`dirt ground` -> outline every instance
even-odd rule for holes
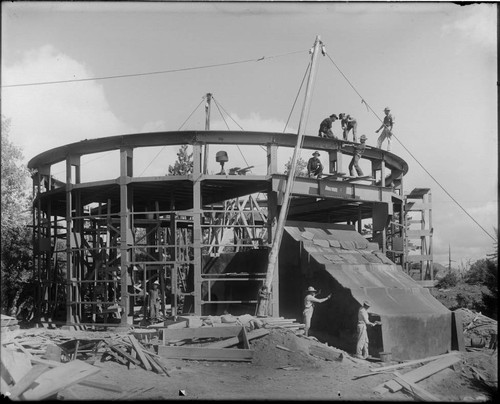
[[[139,367],[132,369],[111,360],[105,361],[98,360],[93,364],[102,370],[88,379],[121,387],[123,394],[80,385],[76,385],[59,393],[59,398],[63,400],[203,400],[300,400],[415,401],[413,396],[402,391],[381,395],[373,391],[375,387],[392,378],[392,374],[372,374],[369,369],[388,364],[356,359],[345,353],[342,361],[328,361],[308,354],[309,345],[321,343],[299,336],[288,330],[274,329],[268,335],[249,342],[254,352],[253,362],[225,362],[164,359],[170,371],[170,377],[162,376]],[[466,401],[470,402],[491,401],[491,390],[478,380],[482,378],[495,386],[497,381],[497,353],[487,349],[470,352],[460,352],[461,362],[418,383],[423,388],[441,401]],[[39,332],[78,338],[90,337],[95,338],[104,337],[107,333],[38,329],[18,330],[18,333],[34,333]],[[402,375],[415,367],[407,367],[399,370]],[[149,390],[133,395],[137,388]],[[291,351],[279,349],[276,345],[287,348]],[[357,378],[365,373],[369,376]]]

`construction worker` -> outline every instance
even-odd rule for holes
[[[349,165],[350,175],[354,177],[355,175],[354,171],[356,171],[358,176],[363,176],[363,172],[361,168],[359,167],[358,163],[361,157],[364,152],[366,147],[365,142],[367,138],[364,134],[360,138],[361,143],[355,146],[354,147],[354,154],[352,159]]]
[[[357,122],[355,118],[350,116],[348,113],[347,115],[344,113],[340,113],[339,116],[340,121],[342,130],[343,130],[343,140],[348,140],[348,134],[351,129],[352,129],[353,137],[353,141],[357,143]]]
[[[312,155],[314,156],[309,159],[307,166],[308,177],[315,176],[320,179],[323,172],[323,166],[319,158],[320,155],[318,151],[315,151]]]
[[[390,108],[386,107],[384,110],[385,115],[383,123],[379,129],[374,132],[378,133],[382,128],[383,130],[377,141],[377,148],[381,148],[383,142],[387,137],[388,144],[387,151],[390,151],[391,140],[393,127],[394,123],[394,117],[390,113]]]
[[[326,298],[317,298],[315,297],[318,292],[314,287],[310,286],[307,290],[307,294],[304,299],[304,305],[303,316],[304,320],[305,328],[304,327],[305,336],[307,336],[310,328],[312,316],[314,311],[314,303],[322,303],[326,301],[332,297],[330,293]]]
[[[149,300],[150,318],[151,322],[156,322],[159,320],[160,302],[161,301],[159,287],[159,283],[156,279],[156,281],[154,281],[152,289],[149,292]]]
[[[321,122],[318,134],[319,137],[330,138],[337,139],[332,130],[332,124],[338,119],[337,115],[333,114],[332,114]]]
[[[356,357],[362,359],[366,359],[368,356],[368,349],[369,341],[367,331],[367,325],[374,326],[380,323],[377,322],[373,323],[369,321],[368,313],[368,309],[371,305],[369,301],[364,301],[358,312],[357,334]]]

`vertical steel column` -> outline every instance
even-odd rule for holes
[[[202,152],[200,144],[194,144],[193,147],[193,227],[193,240],[194,260],[193,264],[194,272],[194,310],[196,315],[201,315],[201,292],[202,280],[201,276],[202,268],[202,258],[201,251],[202,235],[201,224],[202,204],[201,185],[202,169],[201,162]]]
[[[72,184],[72,173],[71,156],[66,157],[66,258],[66,269],[67,273],[66,280],[66,323],[72,323],[73,317],[73,308],[72,278],[73,267],[71,245],[72,223],[72,196],[71,194],[73,185]]]
[[[267,147],[267,174],[270,175],[277,173],[277,150],[278,148],[276,144],[268,144]]]
[[[129,276],[128,272],[129,262],[129,250],[128,246],[129,242],[128,238],[131,236],[130,216],[131,200],[131,190],[127,187],[133,175],[133,168],[132,164],[133,154],[133,148],[122,147],[120,150],[120,175],[119,179],[120,191],[120,265],[121,287],[121,298],[120,305],[122,310],[121,315],[121,326],[128,326],[133,320],[133,318],[129,320],[129,295],[128,290]]]

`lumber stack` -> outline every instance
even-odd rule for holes
[[[421,381],[461,361],[460,356],[458,352],[453,352],[448,354],[444,354],[439,356],[410,361],[398,364],[381,367],[370,370],[375,374],[384,372],[392,372],[393,378],[377,386],[373,391],[379,394],[384,394],[388,392],[394,393],[403,389],[414,395],[416,399],[424,401],[438,401],[438,399],[431,394],[425,391],[421,386],[417,385],[417,382]],[[408,366],[414,366],[425,362],[425,364],[404,374],[399,373],[398,369]]]
[[[0,357],[1,361],[0,384],[0,390],[2,394],[15,401],[24,400],[41,400],[56,397],[59,392],[75,384],[82,382],[87,378],[99,372],[99,368],[79,360],[66,363],[62,363],[39,358],[26,351],[20,345],[10,344],[10,348],[2,344]]]
[[[265,328],[284,328],[296,331],[304,328],[304,324],[297,323],[295,319],[286,319],[282,317],[278,317],[274,318],[270,317],[268,318],[263,318],[259,319],[264,323]]]
[[[151,350],[146,348],[134,335],[128,335],[126,336],[117,336],[104,340],[104,345],[103,360],[107,360],[111,359],[128,367],[129,368],[141,367],[148,371],[152,371],[163,376],[170,376],[168,369],[161,357]]]

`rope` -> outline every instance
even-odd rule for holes
[[[185,124],[191,117],[194,113],[199,107],[202,104],[206,97],[204,96],[203,96],[200,102],[196,107],[191,113],[188,117],[179,128],[178,131],[180,131]],[[160,154],[166,147],[167,146],[163,146],[155,156],[150,162],[144,169],[139,176],[140,178],[144,173],[149,167],[156,159]]]
[[[311,61],[309,61],[308,65],[304,74],[303,78],[296,96],[289,115],[283,131],[284,134],[285,132],[287,127],[293,111],[300,93],[302,87],[308,72],[311,66]]]
[[[483,226],[477,222],[455,198],[447,191],[444,187],[420,162],[408,149],[393,133],[392,135],[404,149],[417,163],[424,171],[445,193],[474,223],[482,229],[484,233],[488,236],[494,241],[496,240],[489,232],[485,230]],[[378,115],[371,107],[362,96],[333,60],[328,54],[326,54],[330,60],[340,73],[345,79],[360,98],[362,103],[367,107],[382,124],[383,120]]]
[[[259,62],[264,60],[305,52],[302,50],[269,56],[263,56],[257,59],[250,59],[207,65],[192,67],[174,69],[149,72],[118,75],[103,76],[99,77],[78,79],[62,80],[42,82],[23,83],[4,85],[0,86],[1,88],[16,87],[22,87],[40,85],[59,84],[66,83],[79,82],[103,80],[110,79],[134,77],[152,75],[172,73],[186,71],[204,69],[253,62]]]
[[[212,97],[217,108],[226,126],[229,131],[229,127],[224,117],[220,108],[219,107],[219,103]],[[239,146],[240,145],[236,145],[242,157],[245,162],[246,166],[249,167],[249,165]]]

